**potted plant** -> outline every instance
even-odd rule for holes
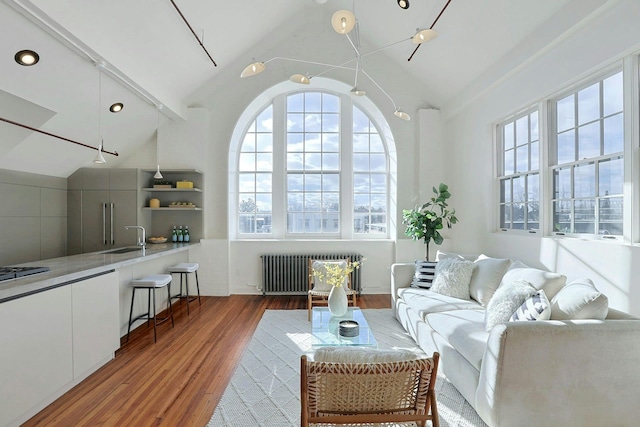
[[[447,202],[451,195],[446,184],[441,183],[437,189],[433,187],[434,196],[426,203],[419,207],[409,210],[403,210],[403,222],[406,226],[405,234],[415,240],[424,240],[426,247],[426,261],[429,261],[429,245],[432,239],[436,245],[441,245],[444,239],[440,233],[444,226],[451,228],[458,220],[455,214],[455,209],[449,210]]]

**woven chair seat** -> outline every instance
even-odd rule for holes
[[[328,297],[330,293],[330,291],[310,290],[309,289],[309,294],[311,294],[315,296],[321,296]],[[345,289],[345,292],[348,296],[357,294],[358,293],[354,290],[350,289]]]
[[[424,426],[427,420],[431,420],[434,427],[439,425],[434,391],[439,355],[435,352],[434,357],[393,362],[373,363],[345,363],[308,361],[305,355],[301,359],[302,425],[355,425],[360,426],[387,425],[391,426],[404,425],[417,425]]]

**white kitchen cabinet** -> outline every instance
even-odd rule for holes
[[[118,273],[114,272],[72,284],[73,330],[73,370],[75,379],[81,379],[91,370],[111,358],[120,345],[119,324],[119,296]]]
[[[30,418],[111,359],[119,346],[119,272],[113,272],[5,302],[0,305],[0,426],[16,426]]]
[[[0,426],[19,424],[15,420],[32,408],[56,393],[60,389],[73,380],[72,327],[71,286],[66,286],[0,304]]]

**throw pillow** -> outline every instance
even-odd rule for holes
[[[509,320],[512,321],[526,321],[549,320],[551,313],[551,305],[543,290],[540,290],[539,292],[529,297],[513,314]]]
[[[564,287],[555,295],[551,301],[551,319],[563,320],[582,319],[598,319],[603,320],[607,317],[608,311],[608,298],[598,290],[590,279],[579,279],[568,284]]]
[[[470,300],[469,290],[469,286],[475,264],[470,261],[464,261],[457,259],[446,259],[437,263],[434,279],[430,291],[457,298]]]
[[[415,263],[415,272],[413,280],[411,284],[412,287],[422,288],[427,289],[431,288],[432,283],[435,275],[435,271],[437,263],[435,262],[416,260]]]
[[[470,283],[470,297],[486,307],[494,293],[499,286],[504,275],[511,262],[509,259],[501,259],[491,258],[481,254],[474,262],[476,266]]]
[[[526,299],[538,291],[528,282],[524,280],[517,280],[512,282],[504,283],[497,289],[487,306],[485,316],[485,327],[488,332],[496,325],[508,322],[513,313],[524,303]]]
[[[517,280],[524,280],[528,282],[538,290],[544,289],[548,298],[553,298],[566,282],[566,276],[560,274],[529,267],[520,267],[518,268],[510,268],[505,274],[502,280],[502,284],[513,282]]]

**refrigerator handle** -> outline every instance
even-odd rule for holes
[[[103,220],[103,239],[104,245],[107,245],[108,244],[106,236],[106,211],[107,207],[106,203],[103,203],[102,222]]]
[[[115,245],[114,236],[114,203],[110,203],[110,229],[111,245]]]

